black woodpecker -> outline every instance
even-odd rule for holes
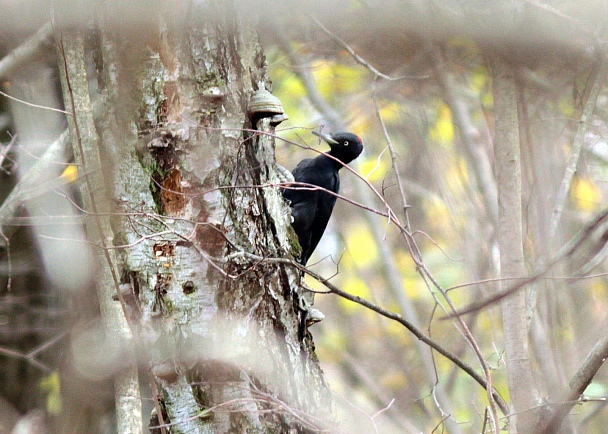
[[[326,228],[337,198],[326,191],[310,189],[303,186],[283,190],[283,195],[290,203],[293,220],[292,225],[298,237],[302,250],[300,258],[300,264],[305,265],[318,244]],[[310,184],[317,186],[334,193],[338,193],[340,186],[339,170],[345,165],[357,158],[363,150],[362,140],[356,134],[345,132],[341,132],[331,135],[319,133],[313,131],[313,133],[328,143],[331,148],[327,155],[323,154],[316,157],[302,160],[292,172],[296,182]]]

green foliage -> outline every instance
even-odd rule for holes
[[[48,413],[52,415],[60,415],[62,407],[61,390],[61,380],[58,372],[52,372],[40,380],[39,386],[41,390],[46,396],[46,408]]]

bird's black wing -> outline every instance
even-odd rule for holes
[[[310,248],[311,230],[315,217],[318,199],[318,191],[308,189],[296,186],[293,188],[284,190],[283,195],[290,203],[291,211],[293,220],[292,225],[299,239],[302,250],[302,254],[300,260],[304,265],[311,252]],[[300,162],[292,172],[296,182],[308,183],[312,183],[316,169],[314,159],[305,159]]]
[[[313,190],[304,188],[298,189],[286,189],[283,194],[291,203],[293,221],[292,225],[297,234],[302,248],[301,263],[305,264],[319,242],[325,230],[336,200],[336,196],[321,190]],[[331,160],[323,156],[312,159],[307,159],[300,162],[293,172],[295,181],[315,185],[336,193],[339,191],[339,176]]]
[[[314,159],[308,158],[299,162],[298,164],[292,172],[293,177],[296,182],[308,182],[302,179],[310,178],[310,174],[314,169]],[[287,199],[293,204],[302,200],[305,192],[304,190],[297,189],[297,186],[293,188],[288,188],[283,191],[283,196]]]
[[[336,196],[330,193],[323,191],[318,191],[317,200],[317,206],[310,236],[310,245],[308,255],[306,259],[310,256],[317,246],[324,233],[336,202]],[[318,177],[316,185],[320,186],[331,192],[338,193],[340,186],[340,179],[337,171],[327,172],[324,173],[324,177]]]

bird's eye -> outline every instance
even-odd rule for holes
[[[349,141],[344,141],[343,144],[344,146],[348,146],[349,145]]]

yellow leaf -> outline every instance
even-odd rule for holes
[[[468,182],[468,172],[466,160],[464,158],[456,157],[455,164],[452,165],[451,164],[446,173],[446,183],[452,192],[457,193],[463,191],[464,187]]]
[[[602,194],[599,188],[591,180],[586,178],[576,177],[573,182],[571,193],[571,198],[577,208],[587,212],[596,210],[602,200]]]
[[[312,72],[319,91],[323,97],[331,101],[343,93],[352,94],[358,91],[360,86],[363,81],[363,68],[359,68],[323,60],[318,60],[312,63]]]
[[[319,340],[322,340],[323,344],[319,346],[319,351],[322,352],[326,360],[339,361],[340,359],[339,355],[347,346],[348,342],[342,330],[336,327],[325,327]]]
[[[491,92],[486,92],[483,96],[481,100],[482,105],[488,110],[493,108],[493,102],[494,104],[493,97],[493,93]]]
[[[487,70],[483,66],[479,66],[473,70],[473,73],[471,79],[471,87],[474,91],[480,95],[486,91],[488,87],[488,79],[489,79]]]
[[[377,260],[378,254],[378,250],[374,238],[365,224],[354,224],[349,226],[347,233],[346,246],[350,259],[353,263],[362,268],[371,265]]]
[[[446,222],[450,221],[451,217],[447,206],[443,200],[436,196],[432,196],[426,200],[424,204],[425,213],[428,221],[431,222],[436,222],[440,225],[442,225]]]
[[[69,164],[65,169],[61,175],[61,178],[68,182],[73,182],[77,180],[78,176],[78,170],[76,165],[72,164]]]
[[[61,381],[58,372],[52,372],[52,373],[42,378],[40,382],[39,387],[42,391],[46,393],[46,405],[48,413],[54,415],[60,414],[62,405],[61,395],[60,390],[61,390],[60,385]]]
[[[567,117],[571,117],[575,116],[576,108],[572,101],[571,95],[566,97],[564,96],[558,100],[557,108],[561,112],[563,116]]]
[[[352,295],[357,296],[369,300],[370,298],[370,292],[368,287],[366,283],[362,280],[358,278],[353,276],[345,279],[343,284],[342,289]],[[355,303],[345,299],[339,297],[339,303],[342,309],[347,312],[351,313],[360,307]]]
[[[591,292],[591,294],[599,300],[604,300],[606,296],[608,291],[607,292],[608,289],[605,283],[601,280],[595,280],[594,282],[589,285]]]
[[[446,104],[442,104],[438,111],[436,120],[429,132],[430,138],[437,143],[448,144],[452,142],[454,138],[454,130],[450,108]]]
[[[371,182],[374,182],[383,179],[386,175],[388,169],[388,165],[382,159],[372,158],[364,158],[359,164],[359,169],[363,176]]]
[[[383,375],[380,379],[380,383],[383,387],[393,391],[396,390],[402,389],[407,386],[407,379],[403,372],[399,370],[390,370]]]
[[[380,114],[385,122],[388,123],[394,122],[399,120],[399,113],[401,109],[400,104],[396,102],[389,102],[381,104],[380,109]]]
[[[299,79],[295,75],[291,74],[285,76],[281,83],[281,92],[285,95],[290,95],[291,98],[301,98],[307,95],[305,88]],[[284,99],[286,105],[288,98],[283,98],[282,103]]]

